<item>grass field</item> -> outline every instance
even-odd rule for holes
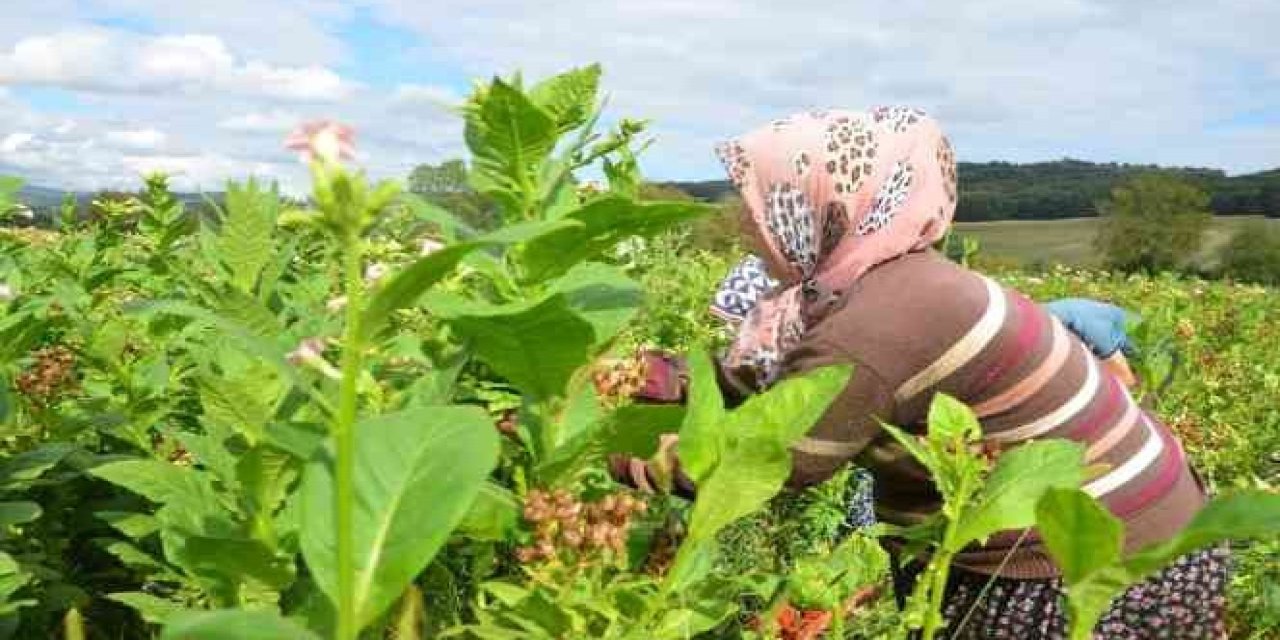
[[[1070,265],[1093,266],[1098,264],[1099,258],[1093,247],[1098,218],[1074,218],[1054,221],[1006,221],[958,223],[956,227],[959,232],[976,237],[981,242],[981,253],[988,256],[1015,259],[1021,262],[1061,263]],[[1229,217],[1216,217],[1206,234],[1204,244],[1195,262],[1202,266],[1213,266],[1217,252],[1227,243],[1234,232],[1251,221],[1262,219],[1256,216],[1233,216]],[[1280,220],[1273,220],[1271,224],[1280,224]]]

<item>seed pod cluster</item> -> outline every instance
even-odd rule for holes
[[[58,399],[65,393],[75,389],[77,385],[76,370],[76,356],[69,348],[59,345],[38,349],[32,354],[35,360],[31,367],[17,377],[14,383],[18,391],[34,403],[41,406],[48,406]]]
[[[610,401],[614,404],[624,401],[633,397],[643,389],[646,377],[646,370],[644,358],[637,356],[628,358],[607,360],[599,364],[593,374],[593,379],[597,393],[602,398]]]
[[[553,562],[558,561],[565,564],[575,560],[582,565],[594,557],[624,553],[633,515],[644,512],[646,505],[642,500],[620,493],[610,494],[595,502],[583,502],[562,488],[552,492],[531,490],[526,497],[522,516],[534,533],[533,542],[517,550],[517,557],[522,563]]]

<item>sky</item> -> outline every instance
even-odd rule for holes
[[[301,121],[325,116],[357,127],[358,163],[376,177],[402,177],[420,162],[438,162],[464,153],[460,123],[452,110],[476,79],[519,71],[534,78],[592,62],[603,63],[610,115],[652,119],[655,143],[640,162],[650,179],[720,179],[712,145],[780,116],[802,110],[900,104],[922,107],[940,120],[964,161],[1064,159],[1218,167],[1234,174],[1280,167],[1280,5],[1276,0],[1114,0],[919,0],[818,2],[813,0],[647,0],[614,4],[597,0],[283,0],[7,0],[0,21],[0,174],[17,174],[40,186],[81,189],[137,187],[140,172],[167,170],[182,189],[218,190],[226,180],[256,175],[296,192],[306,187],[302,167],[280,142]]]

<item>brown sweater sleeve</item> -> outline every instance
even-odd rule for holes
[[[808,341],[792,350],[784,364],[785,375],[795,375],[830,365],[853,364],[854,369],[848,385],[832,402],[823,416],[804,438],[792,448],[793,467],[789,485],[793,487],[809,486],[826,480],[864,449],[881,432],[879,420],[891,421],[893,409],[893,394],[890,386],[879,373],[847,352],[825,341]]]
[[[784,375],[798,375],[826,366],[854,363],[854,371],[846,388],[837,396],[823,416],[803,440],[792,449],[793,470],[788,485],[795,489],[819,483],[829,478],[873,440],[880,430],[878,419],[889,419],[892,409],[892,392],[881,376],[872,369],[827,342],[810,341],[794,349],[784,363]],[[652,472],[643,461],[619,457],[610,461],[610,472],[616,480],[632,487],[648,490],[657,484]],[[692,482],[682,471],[677,460],[673,460],[673,493],[691,500],[697,491]],[[728,380],[724,369],[717,365],[717,373],[726,402],[731,408],[742,402],[744,396],[733,393],[738,385]]]

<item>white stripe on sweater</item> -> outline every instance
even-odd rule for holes
[[[939,358],[901,385],[895,393],[895,400],[900,403],[907,401],[929,388],[937,384],[971,360],[986,347],[997,334],[1004,323],[1007,309],[1006,297],[1002,288],[989,278],[982,277],[987,289],[988,297],[986,309],[975,325],[958,341]]]
[[[1164,448],[1164,440],[1150,422],[1148,418],[1144,415],[1142,419],[1149,437],[1139,451],[1127,461],[1101,477],[1087,484],[1083,489],[1095,498],[1101,497],[1115,490],[1132,480],[1154,463],[1158,459]]]
[[[1087,368],[1086,379],[1077,393],[1053,411],[1031,423],[1010,429],[985,435],[986,440],[997,442],[1012,442],[1026,440],[1047,432],[1061,425],[1078,413],[1092,400],[1097,393],[1101,378],[1093,357],[1083,345],[1081,345]]]

